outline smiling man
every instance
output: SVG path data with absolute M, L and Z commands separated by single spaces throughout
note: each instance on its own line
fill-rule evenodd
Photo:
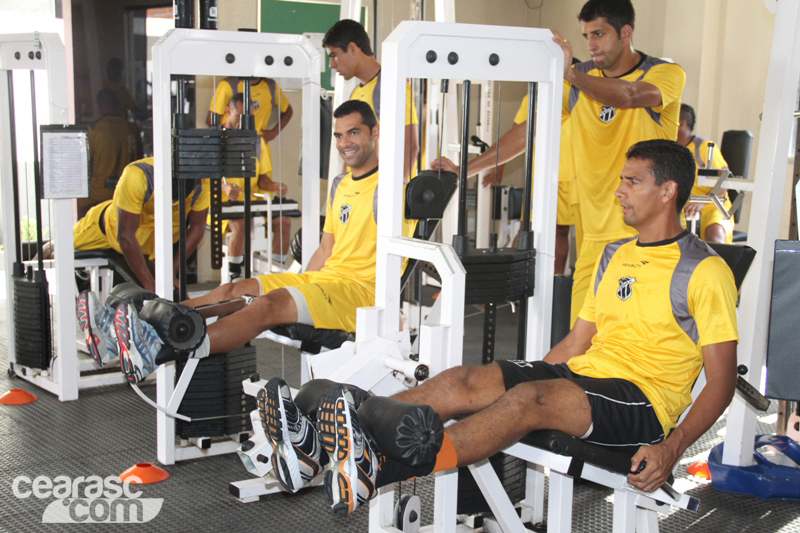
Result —
M 633 236 L 637 232 L 624 222 L 614 193 L 627 148 L 638 141 L 653 139 L 676 139 L 679 119 L 680 98 L 685 82 L 685 73 L 678 65 L 653 57 L 633 48 L 635 13 L 629 0 L 590 0 L 583 7 L 578 17 L 591 57 L 590 61 L 570 67 L 573 53 L 572 45 L 558 32 L 554 32 L 554 41 L 562 47 L 565 57 L 564 86 L 562 114 L 570 118 L 580 217 L 583 233 L 583 240 L 575 267 L 572 300 L 572 324 L 576 319 L 589 288 L 593 266 L 607 244 L 622 238 Z
M 349 100 L 334 111 L 334 133 L 337 149 L 351 170 L 334 178 L 326 208 L 326 219 L 319 247 L 314 253 L 305 272 L 300 274 L 289 273 L 269 274 L 222 285 L 203 296 L 183 302 L 190 307 L 226 301 L 244 296 L 255 296 L 247 306 L 209 325 L 202 345 L 192 356 L 197 358 L 238 348 L 265 330 L 282 324 L 301 323 L 324 329 L 335 329 L 355 332 L 356 308 L 374 305 L 377 222 L 378 160 L 379 125 L 372 110 L 365 102 Z M 122 366 L 128 380 L 134 382 L 141 380 L 155 369 L 155 359 L 163 344 L 153 327 L 139 318 L 134 305 L 122 304 L 116 309 L 115 320 L 119 352 L 122 358 Z M 406 223 L 406 235 L 414 227 Z
M 266 383 L 263 394 L 277 421 L 268 423 L 270 439 L 286 426 L 286 446 L 273 442 L 285 466 L 278 479 L 292 493 L 302 486 L 286 482 L 288 472 L 304 484 L 327 463 L 323 481 L 329 505 L 337 515 L 347 515 L 376 495 L 377 489 L 390 483 L 474 463 L 508 447 L 533 430 L 556 429 L 580 439 L 632 455 L 628 483 L 648 493 L 661 486 L 684 451 L 712 425 L 728 406 L 735 389 L 737 331 L 735 305 L 737 293 L 730 268 L 704 242 L 681 227 L 679 215 L 693 186 L 695 168 L 691 152 L 674 141 L 650 140 L 631 146 L 615 190 L 625 222 L 635 228 L 639 236 L 608 244 L 594 268 L 593 284 L 573 330 L 540 361 L 499 361 L 487 365 L 454 367 L 392 398 L 368 397 L 360 391 L 324 380 L 312 380 L 302 387 L 294 400 L 280 377 Z M 683 422 L 676 422 L 691 401 L 691 389 L 703 366 L 708 380 Z M 445 428 L 442 422 L 458 420 Z

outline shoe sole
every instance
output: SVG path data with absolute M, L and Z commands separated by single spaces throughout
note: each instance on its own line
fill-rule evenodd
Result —
M 286 384 L 278 378 L 273 378 L 257 393 L 257 405 L 262 427 L 273 449 L 272 464 L 275 475 L 282 487 L 290 493 L 296 493 L 304 484 L 300 472 L 297 455 L 290 440 L 285 412 L 283 407 L 284 399 L 279 389 Z
M 331 508 L 336 515 L 344 517 L 352 513 L 356 506 L 356 499 L 357 467 L 352 447 L 350 410 L 343 391 L 338 387 L 332 387 L 323 397 L 318 412 L 318 427 L 320 443 L 324 451 L 328 454 L 330 461 L 324 477 L 325 496 Z
M 94 332 L 99 329 L 94 319 L 94 314 L 90 308 L 88 293 L 84 292 L 79 295 L 77 303 L 77 317 L 79 326 L 85 334 L 85 341 L 87 348 L 95 363 L 101 367 L 105 365 L 103 359 L 107 357 L 107 349 L 102 339 Z
M 130 349 L 131 341 L 128 331 L 128 325 L 130 321 L 128 318 L 128 304 L 121 303 L 114 312 L 114 329 L 117 333 L 117 347 L 119 350 L 119 364 L 126 381 L 134 384 L 138 383 L 136 376 L 136 368 L 131 359 Z

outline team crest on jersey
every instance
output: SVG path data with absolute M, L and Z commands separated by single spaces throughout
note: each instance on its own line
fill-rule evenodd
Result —
M 599 115 L 599 119 L 605 123 L 609 123 L 614 117 L 616 113 L 616 108 L 609 106 L 603 105 Z
M 344 224 L 348 222 L 352 208 L 349 204 L 342 204 L 340 208 L 339 218 L 341 223 Z
M 619 280 L 619 286 L 616 292 L 617 296 L 623 301 L 629 299 L 632 294 L 632 284 L 637 280 L 632 277 L 624 277 Z
M 252 100 L 251 102 L 252 110 L 254 111 L 258 111 L 260 108 L 260 102 L 257 100 Z

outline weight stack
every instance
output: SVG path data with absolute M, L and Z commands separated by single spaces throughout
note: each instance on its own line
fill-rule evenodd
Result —
M 44 369 L 48 368 L 51 359 L 52 347 L 50 317 L 50 307 L 47 281 L 44 271 L 33 272 L 33 268 L 29 266 L 26 276 L 13 276 L 14 293 L 13 302 L 15 345 L 15 360 L 17 364 L 33 368 Z
M 535 250 L 518 250 L 514 248 L 502 248 L 498 249 L 470 249 L 460 257 L 462 263 L 466 271 L 465 304 L 474 304 L 502 303 L 508 301 L 518 301 L 532 296 L 534 288 L 535 260 Z
M 194 419 L 213 417 L 223 417 L 210 420 L 199 420 L 189 423 L 180 420 L 176 420 L 178 436 L 184 439 L 198 437 L 214 437 L 238 434 L 252 429 L 250 422 L 249 413 L 256 408 L 255 398 L 245 395 L 242 388 L 242 381 L 256 372 L 256 351 L 254 346 L 247 346 L 222 354 L 213 355 L 201 360 L 196 370 L 179 409 L 179 413 Z M 179 361 L 177 365 L 179 373 L 183 371 L 186 362 Z

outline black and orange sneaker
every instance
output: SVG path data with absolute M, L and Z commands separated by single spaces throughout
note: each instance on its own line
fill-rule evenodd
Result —
M 272 473 L 287 492 L 296 493 L 317 475 L 327 461 L 327 455 L 322 452 L 317 433 L 312 421 L 298 409 L 292 398 L 288 385 L 279 377 L 271 379 L 258 393 L 257 398 L 258 411 L 262 426 L 273 451 L 271 460 L 273 468 Z
M 340 516 L 347 516 L 378 493 L 375 483 L 381 459 L 360 428 L 352 393 L 343 385 L 334 385 L 324 394 L 317 412 L 317 426 L 321 446 L 328 456 L 329 463 L 324 475 L 323 483 L 327 500 L 334 513 Z

